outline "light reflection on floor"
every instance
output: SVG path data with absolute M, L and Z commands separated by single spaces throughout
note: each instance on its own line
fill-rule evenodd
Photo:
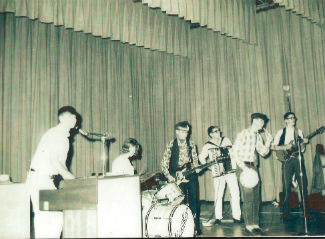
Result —
M 286 223 L 283 222 L 282 215 L 279 207 L 275 207 L 270 201 L 262 204 L 260 215 L 260 226 L 270 230 L 262 235 L 265 236 L 274 236 L 278 237 L 289 236 L 301 236 L 305 235 L 305 225 L 302 210 L 298 209 L 294 209 L 290 216 L 290 220 Z M 262 236 L 257 234 L 250 234 L 246 232 L 244 224 L 235 224 L 232 220 L 231 211 L 229 202 L 224 202 L 224 208 L 223 219 L 221 225 L 201 226 L 203 234 L 199 237 L 237 237 L 258 236 Z M 312 236 L 325 236 L 325 215 L 318 212 L 313 212 L 310 214 L 314 217 L 307 222 L 307 235 Z M 214 206 L 212 202 L 207 202 L 201 201 L 201 224 L 207 221 L 213 216 L 214 210 Z

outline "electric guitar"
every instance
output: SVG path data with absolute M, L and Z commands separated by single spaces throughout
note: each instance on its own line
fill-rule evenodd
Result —
M 299 149 L 297 144 L 294 144 L 291 149 L 285 150 L 276 150 L 275 148 L 277 158 L 280 162 L 284 162 L 288 161 L 293 154 L 297 153 Z M 323 126 L 313 132 L 307 136 L 305 137 L 309 140 L 315 136 L 319 134 L 320 134 L 324 133 L 325 129 L 325 126 Z
M 201 170 L 211 166 L 217 163 L 220 163 L 227 159 L 230 160 L 230 156 L 228 155 L 224 155 L 226 156 L 221 156 L 205 164 L 203 164 L 193 168 L 189 168 L 189 164 L 185 164 L 183 167 L 179 168 L 177 172 L 176 173 L 176 184 L 179 185 L 179 184 L 188 182 L 190 181 L 186 179 L 186 177 L 194 173 L 198 169 L 200 169 Z

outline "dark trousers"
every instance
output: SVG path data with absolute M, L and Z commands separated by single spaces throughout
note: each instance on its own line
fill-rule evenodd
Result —
M 243 186 L 240 180 L 239 181 L 238 179 L 241 192 L 241 196 L 243 204 L 242 209 L 243 217 L 246 225 L 259 225 L 259 212 L 260 192 L 260 179 L 256 186 L 252 188 L 248 188 Z M 241 174 L 242 170 L 243 169 L 239 168 L 237 170 L 237 178 L 239 179 Z M 255 166 L 251 165 L 247 166 L 247 167 L 251 168 L 258 172 L 257 168 Z
M 295 176 L 298 181 L 301 199 L 303 201 L 302 182 L 303 181 L 303 186 L 305 202 L 306 209 L 308 204 L 307 201 L 307 194 L 308 196 L 307 189 L 307 183 L 306 172 L 303 157 L 302 160 L 302 166 L 303 180 L 302 179 L 301 181 L 300 170 L 300 165 L 298 157 L 293 157 L 288 160 L 288 161 L 283 163 L 282 165 L 283 185 L 283 213 L 289 213 L 289 197 L 291 189 L 292 179 L 292 178 L 295 173 Z
M 200 229 L 200 213 L 199 194 L 199 187 L 198 178 L 196 174 L 195 174 L 188 177 L 186 178 L 191 181 L 187 183 L 183 183 L 179 185 L 185 196 L 185 203 L 187 203 L 193 214 L 195 222 L 195 226 L 197 230 Z

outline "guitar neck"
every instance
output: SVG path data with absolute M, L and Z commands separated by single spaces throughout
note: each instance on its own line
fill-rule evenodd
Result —
M 314 132 L 310 134 L 307 136 L 305 137 L 309 140 L 311 139 L 318 134 L 320 133 L 318 131 L 314 131 Z
M 202 165 L 199 165 L 199 166 L 188 170 L 184 172 L 183 173 L 184 176 L 187 176 L 193 173 L 198 169 L 203 169 L 211 166 L 215 164 L 221 160 L 228 158 L 230 156 L 222 156 L 224 157 L 219 157 L 214 160 Z

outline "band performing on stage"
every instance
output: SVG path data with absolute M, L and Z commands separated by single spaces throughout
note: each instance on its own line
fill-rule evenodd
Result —
M 202 235 L 202 221 L 200 221 L 199 175 L 206 170 L 211 170 L 212 180 L 214 188 L 214 214 L 204 226 L 221 225 L 223 217 L 223 205 L 225 188 L 227 184 L 230 192 L 231 211 L 233 223 L 242 224 L 245 228 L 246 232 L 253 235 L 265 233 L 268 229 L 260 227 L 259 213 L 261 198 L 260 194 L 261 186 L 261 179 L 259 173 L 259 155 L 264 156 L 269 155 L 271 150 L 275 151 L 278 159 L 282 162 L 283 182 L 283 220 L 289 219 L 289 195 L 293 178 L 297 180 L 303 204 L 305 218 L 310 218 L 307 205 L 307 180 L 303 155 L 306 145 L 314 135 L 324 133 L 324 126 L 305 138 L 302 131 L 295 126 L 297 118 L 294 112 L 288 112 L 284 114 L 285 128 L 279 130 L 273 138 L 266 128 L 269 120 L 265 114 L 259 113 L 251 113 L 250 126 L 239 132 L 233 145 L 228 137 L 223 136 L 221 127 L 213 125 L 207 128 L 207 134 L 209 138 L 200 151 L 194 142 L 190 139 L 192 127 L 188 121 L 177 122 L 174 127 L 175 138 L 168 142 L 162 157 L 159 171 L 153 173 L 140 176 L 142 210 L 142 237 L 190 237 Z M 63 180 L 76 178 L 70 173 L 65 165 L 69 144 L 70 129 L 76 129 L 78 114 L 72 106 L 64 106 L 58 112 L 59 124 L 47 132 L 42 138 L 32 160 L 27 182 L 33 207 L 35 232 L 35 238 L 49 237 L 59 238 L 62 230 L 62 212 L 40 211 L 39 206 L 39 191 L 46 189 L 59 189 Z M 121 153 L 112 163 L 112 175 L 133 175 L 137 174 L 132 162 L 138 154 L 140 144 L 135 138 L 129 138 L 124 141 L 121 149 Z M 90 134 L 78 129 L 80 133 L 87 138 Z M 108 135 L 99 135 L 104 143 Z

